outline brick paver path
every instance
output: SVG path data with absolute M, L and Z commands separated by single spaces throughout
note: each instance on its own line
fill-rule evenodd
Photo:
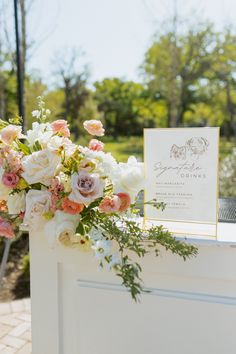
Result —
M 0 303 L 0 353 L 3 354 L 31 354 L 32 351 L 31 346 L 31 326 L 30 303 L 30 299 L 26 299 L 22 300 L 18 300 L 8 303 Z

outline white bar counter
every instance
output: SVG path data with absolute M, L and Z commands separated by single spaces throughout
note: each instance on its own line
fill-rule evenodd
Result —
M 199 250 L 198 256 L 185 262 L 180 258 L 162 249 L 160 257 L 148 256 L 142 261 L 144 284 L 152 293 L 142 295 L 139 303 L 135 303 L 120 284 L 119 279 L 111 271 L 99 270 L 92 254 L 81 252 L 75 249 L 68 249 L 57 245 L 53 250 L 49 247 L 45 235 L 39 231 L 30 235 L 31 279 L 32 323 L 33 354 L 236 354 L 236 224 L 218 224 L 218 241 L 202 240 L 187 240 L 196 244 Z

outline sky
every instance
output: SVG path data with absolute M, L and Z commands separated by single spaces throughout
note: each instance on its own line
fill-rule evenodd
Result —
M 154 34 L 162 26 L 162 22 L 173 14 L 175 1 L 178 16 L 188 17 L 189 22 L 195 21 L 196 17 L 209 19 L 215 23 L 217 27 L 221 28 L 229 23 L 234 23 L 236 19 L 236 0 L 35 0 L 29 13 L 28 22 L 29 39 L 33 44 L 30 53 L 28 67 L 30 71 L 38 71 L 47 82 L 52 82 L 57 60 L 61 55 L 68 56 L 71 48 L 76 48 L 84 52 L 80 62 L 81 67 L 85 64 L 89 64 L 90 74 L 90 83 L 107 77 L 120 77 L 138 81 L 140 77 L 139 67 L 143 60 L 145 52 L 150 44 Z

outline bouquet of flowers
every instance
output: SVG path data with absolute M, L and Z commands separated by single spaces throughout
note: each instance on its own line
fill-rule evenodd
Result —
M 67 247 L 75 247 L 84 252 L 92 251 L 97 259 L 101 267 L 106 265 L 115 272 L 117 276 L 121 277 L 123 285 L 128 289 L 135 300 L 144 289 L 140 276 L 141 270 L 140 264 L 132 260 L 132 254 L 136 255 L 135 259 L 153 251 L 158 256 L 160 245 L 185 259 L 197 253 L 196 248 L 184 242 L 177 240 L 163 227 L 154 225 L 144 228 L 137 216 L 137 210 L 136 199 L 139 192 L 144 186 L 143 164 L 137 161 L 134 157 L 130 157 L 127 163 L 118 163 L 111 154 L 103 151 L 104 145 L 100 140 L 92 139 L 86 147 L 74 144 L 70 139 L 70 132 L 67 122 L 61 119 L 50 123 L 48 119 L 50 113 L 41 97 L 38 97 L 38 109 L 31 113 L 37 120 L 23 136 L 19 117 L 6 121 L 0 120 L 0 235 L 9 238 L 15 238 L 22 223 L 27 224 L 30 230 L 43 230 L 51 245 L 58 243 Z M 88 120 L 83 123 L 86 132 L 94 136 L 99 137 L 104 135 L 104 129 L 100 120 Z M 154 200 L 149 202 L 156 208 L 164 206 Z

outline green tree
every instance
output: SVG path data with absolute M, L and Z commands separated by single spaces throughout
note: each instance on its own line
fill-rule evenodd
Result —
M 97 103 L 98 109 L 103 115 L 107 130 L 113 137 L 117 137 L 119 135 L 127 136 L 136 135 L 141 135 L 144 127 L 151 127 L 155 126 L 155 118 L 157 115 L 157 106 L 150 97 L 148 91 L 144 88 L 142 84 L 131 82 L 133 81 L 127 81 L 117 78 L 108 79 L 108 78 L 94 84 L 95 88 L 94 97 Z
M 168 126 L 173 127 L 183 125 L 185 112 L 189 110 L 193 104 L 200 100 L 197 89 L 201 80 L 205 78 L 206 73 L 209 69 L 211 65 L 211 53 L 215 35 L 211 25 L 205 24 L 194 28 L 188 29 L 186 33 L 178 34 L 173 31 L 168 32 L 161 35 L 157 36 L 154 42 L 145 54 L 144 62 L 142 66 L 146 81 L 153 97 L 157 99 L 161 99 L 165 100 L 167 107 L 167 116 Z
M 208 76 L 210 80 L 209 84 L 214 87 L 215 94 L 214 101 L 219 107 L 220 111 L 224 114 L 224 119 L 222 123 L 224 132 L 224 135 L 229 139 L 233 132 L 233 130 L 236 136 L 236 33 L 235 35 L 229 27 L 223 32 L 217 34 L 216 45 L 212 53 L 212 63 L 211 68 L 208 73 Z

